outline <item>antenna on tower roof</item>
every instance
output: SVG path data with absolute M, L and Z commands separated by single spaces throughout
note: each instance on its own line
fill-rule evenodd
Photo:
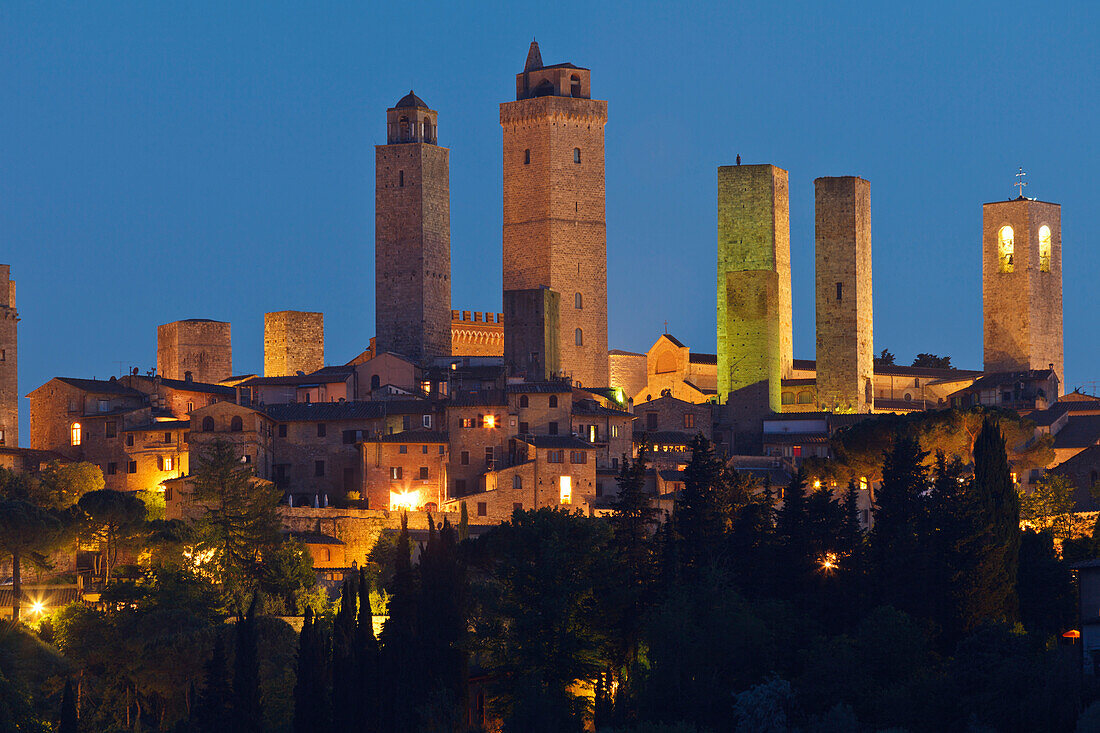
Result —
M 1026 173 L 1022 167 L 1019 167 L 1018 172 L 1016 175 L 1016 182 L 1013 186 L 1017 187 L 1019 192 L 1018 199 L 1023 200 L 1027 198 L 1023 194 L 1023 188 L 1029 184 L 1024 180 Z

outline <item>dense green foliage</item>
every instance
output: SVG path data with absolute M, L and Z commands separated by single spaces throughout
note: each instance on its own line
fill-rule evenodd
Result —
M 426 541 L 415 548 L 407 526 L 381 540 L 365 567 L 345 578 L 334 609 L 312 585 L 312 568 L 300 545 L 280 538 L 270 494 L 224 450 L 215 450 L 199 463 L 207 513 L 199 523 L 148 521 L 139 504 L 93 487 L 67 507 L 35 501 L 33 487 L 12 486 L 4 501 L 22 501 L 61 526 L 67 511 L 74 526 L 124 555 L 128 546 L 143 548 L 141 563 L 114 574 L 99 609 L 70 605 L 41 627 L 41 641 L 19 625 L 0 635 L 0 729 L 86 731 L 470 731 L 479 710 L 504 731 L 557 733 L 582 730 L 681 733 L 712 731 L 1070 731 L 1095 692 L 1083 685 L 1076 651 L 1056 643 L 1075 620 L 1073 580 L 1054 545 L 1054 523 L 1040 521 L 1057 501 L 1017 497 L 999 420 L 989 418 L 974 431 L 972 452 L 927 449 L 928 425 L 899 423 L 877 458 L 881 485 L 863 487 L 854 479 L 831 486 L 828 473 L 797 473 L 785 487 L 772 487 L 730 469 L 704 438 L 697 437 L 672 514 L 659 517 L 645 491 L 647 455 L 622 460 L 618 494 L 606 519 L 548 508 L 515 512 L 508 521 L 471 540 L 466 522 L 430 519 Z M 295 607 L 306 613 L 300 634 L 272 615 Z M 865 533 L 860 519 L 870 497 L 875 526 Z M 380 636 L 373 631 L 377 613 L 388 616 Z M 1035 530 L 1019 530 L 1021 511 Z M 1099 544 L 1077 547 L 1087 557 Z

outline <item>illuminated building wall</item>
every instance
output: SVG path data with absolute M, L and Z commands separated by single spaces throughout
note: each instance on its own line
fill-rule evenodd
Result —
M 815 278 L 817 331 L 816 385 L 819 408 L 835 412 L 863 413 L 872 411 L 874 403 L 872 276 L 870 197 L 870 183 L 861 177 L 821 177 L 815 180 Z
M 437 114 L 411 92 L 387 112 L 387 144 L 376 146 L 375 304 L 376 324 L 376 351 L 400 354 L 416 362 L 451 354 L 451 291 L 449 189 L 449 149 L 437 145 Z
M 984 367 L 986 372 L 995 372 L 1046 369 L 1052 363 L 1060 381 L 1064 379 L 1061 234 L 1060 229 L 1060 205 L 1026 199 L 986 203 L 983 207 L 983 273 Z M 1059 393 L 1064 393 L 1064 385 L 1060 385 Z
M 501 357 L 504 353 L 504 319 L 502 313 L 451 310 L 451 355 L 457 357 Z
M 264 314 L 264 377 L 294 376 L 299 372 L 309 374 L 324 367 L 324 333 L 323 314 L 316 312 L 282 311 Z
M 560 373 L 560 314 L 561 300 L 560 293 L 545 287 L 526 290 L 504 290 L 505 340 L 504 356 L 509 376 L 522 376 L 531 381 L 543 381 Z
M 158 326 L 157 355 L 157 374 L 168 379 L 183 380 L 189 378 L 196 382 L 217 383 L 232 375 L 232 359 L 231 328 L 229 323 L 202 319 L 188 319 Z
M 726 166 L 718 168 L 718 208 L 717 387 L 719 399 L 725 402 L 730 393 L 754 393 L 750 397 L 772 411 L 779 411 L 780 380 L 792 367 L 792 346 L 788 180 L 788 172 L 771 164 Z
M 524 71 L 516 76 L 516 101 L 500 104 L 500 120 L 503 131 L 503 290 L 527 290 L 546 286 L 560 293 L 559 347 L 562 370 L 586 386 L 606 387 L 608 383 L 607 338 L 607 276 L 604 161 L 604 129 L 607 119 L 607 102 L 590 99 L 590 71 L 569 64 L 543 65 L 538 46 L 532 42 Z
M 10 280 L 10 265 L 0 265 L 0 445 L 8 447 L 19 447 L 19 439 L 17 343 L 17 326 L 19 319 L 16 307 L 16 289 L 14 281 Z

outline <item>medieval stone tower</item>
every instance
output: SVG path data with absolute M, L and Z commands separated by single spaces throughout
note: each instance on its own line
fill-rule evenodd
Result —
M 300 372 L 308 374 L 324 367 L 324 335 L 323 314 L 318 312 L 283 311 L 266 313 L 264 321 L 264 377 L 292 376 Z
M 984 367 L 987 372 L 1019 371 L 1048 368 L 1052 363 L 1060 383 L 1059 393 L 1064 393 L 1063 350 L 1062 268 L 1060 218 L 1060 205 L 1020 197 L 1014 200 L 983 204 L 983 271 Z
M 516 76 L 516 101 L 500 104 L 500 119 L 503 130 L 503 290 L 532 290 L 545 287 L 560 293 L 559 332 L 560 366 L 574 381 L 590 386 L 608 385 L 604 129 L 607 119 L 607 101 L 591 100 L 590 71 L 567 63 L 544 66 L 537 43 L 532 42 L 523 72 Z
M 411 91 L 387 112 L 387 145 L 376 145 L 376 343 L 378 352 L 392 351 L 419 362 L 451 354 L 451 278 L 449 195 L 449 149 L 437 145 L 437 114 Z
M 0 446 L 18 447 L 18 428 L 19 418 L 18 403 L 17 326 L 19 319 L 16 307 L 16 283 L 10 279 L 10 266 L 3 263 L 0 267 Z
M 755 401 L 775 412 L 780 412 L 780 379 L 790 373 L 793 361 L 788 181 L 788 172 L 772 165 L 737 165 L 718 168 L 718 275 L 717 316 L 718 394 L 723 403 L 733 393 L 756 390 Z
M 815 180 L 816 304 L 817 391 L 820 409 L 829 411 L 866 413 L 873 409 L 873 325 L 870 184 L 864 178 L 850 177 L 821 177 Z
M 157 374 L 168 379 L 184 380 L 189 378 L 196 382 L 217 383 L 232 375 L 231 323 L 202 319 L 188 319 L 158 326 Z

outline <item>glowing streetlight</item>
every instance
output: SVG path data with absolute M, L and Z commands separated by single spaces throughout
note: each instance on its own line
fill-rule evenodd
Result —
M 819 565 L 822 571 L 828 574 L 834 571 L 838 566 L 838 560 L 836 552 L 826 552 L 819 560 Z
M 45 607 L 43 601 L 33 601 L 31 608 L 32 613 L 36 615 L 41 615 L 44 611 Z

